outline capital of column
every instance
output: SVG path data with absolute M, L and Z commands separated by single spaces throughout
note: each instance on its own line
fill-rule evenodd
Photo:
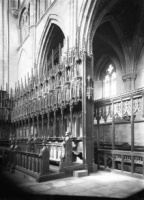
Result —
M 135 80 L 136 78 L 136 73 L 130 73 L 122 76 L 123 81 L 125 81 L 125 82 L 129 80 Z

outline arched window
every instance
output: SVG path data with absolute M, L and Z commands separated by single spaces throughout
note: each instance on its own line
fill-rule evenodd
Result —
M 29 32 L 30 19 L 29 15 L 30 17 L 30 12 L 29 14 L 30 10 L 30 5 L 27 9 L 25 8 L 22 14 L 20 24 L 20 42 L 23 42 L 26 37 L 28 36 Z
M 104 95 L 102 95 L 106 98 L 111 97 L 116 95 L 116 72 L 114 67 L 111 63 L 106 70 L 103 82 L 103 87 L 104 85 L 103 89 Z

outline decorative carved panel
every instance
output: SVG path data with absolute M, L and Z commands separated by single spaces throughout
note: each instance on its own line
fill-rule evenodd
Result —
M 130 121 L 131 115 L 131 101 L 129 100 L 127 100 L 123 102 L 123 119 L 126 121 Z

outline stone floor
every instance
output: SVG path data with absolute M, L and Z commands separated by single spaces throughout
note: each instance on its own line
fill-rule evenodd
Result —
M 44 199 L 48 197 L 48 199 L 66 199 L 70 200 L 70 198 L 76 199 L 81 198 L 83 199 L 88 198 L 110 198 L 116 199 L 116 198 L 120 199 L 124 198 L 129 199 L 144 199 L 144 191 L 143 193 L 144 185 L 144 179 L 134 178 L 129 176 L 118 174 L 111 172 L 106 172 L 100 171 L 96 173 L 93 173 L 88 176 L 83 177 L 79 178 L 73 177 L 68 177 L 60 179 L 38 183 L 34 180 L 28 178 L 23 175 L 16 174 L 12 174 L 5 171 L 1 173 L 0 179 L 1 187 L 0 192 L 0 199 L 4 200 L 11 199 L 23 199 L 21 198 L 27 199 L 28 196 L 30 196 L 30 199 Z

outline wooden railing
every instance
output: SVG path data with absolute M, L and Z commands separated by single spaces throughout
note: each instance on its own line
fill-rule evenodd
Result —
M 39 174 L 40 175 L 43 175 L 48 173 L 49 171 L 49 152 L 47 148 L 48 147 L 43 147 L 41 154 L 32 153 L 28 152 L 23 152 L 14 150 L 15 158 L 15 165 L 17 169 L 21 169 L 20 168 L 25 172 L 27 172 L 27 174 L 29 174 L 37 178 Z
M 134 151 L 122 150 L 102 149 L 97 149 L 97 147 L 96 145 L 94 150 L 95 154 L 95 162 L 98 166 L 99 169 L 109 169 L 125 171 L 130 172 L 133 174 L 137 173 L 143 175 L 144 177 L 144 157 L 143 152 Z
M 42 140 L 37 138 L 33 140 L 32 138 L 29 138 L 29 140 L 16 140 L 12 139 L 10 147 L 1 147 L 2 151 L 3 152 L 2 157 L 4 156 L 3 161 L 5 158 L 5 161 L 6 169 L 11 171 L 11 173 L 14 173 L 16 169 L 17 170 L 21 171 L 28 175 L 35 177 L 37 181 L 39 181 L 43 179 L 43 177 L 47 177 L 50 173 L 49 168 L 49 163 L 51 162 L 55 162 L 60 165 L 59 166 L 59 172 L 64 172 L 66 166 L 73 166 L 72 161 L 73 163 L 73 156 L 75 157 L 77 156 L 82 158 L 82 141 L 80 140 L 75 142 L 75 148 L 72 147 L 72 139 L 68 136 L 62 140 L 58 142 L 46 141 L 46 139 Z
M 50 141 L 50 140 L 46 142 L 46 145 L 49 150 L 49 160 L 50 162 L 53 161 L 59 164 L 59 161 L 60 163 L 62 157 L 64 157 L 65 151 L 65 149 L 63 145 L 63 141 L 62 140 L 56 141 Z M 32 141 L 30 145 L 30 151 L 31 153 L 40 154 L 43 147 L 41 138 L 36 140 Z M 77 156 L 78 154 L 78 157 L 81 152 L 81 155 L 83 151 L 82 147 L 83 143 L 82 145 L 82 140 L 77 140 L 75 143 L 75 147 L 73 147 L 73 154 Z M 26 140 L 24 141 L 19 143 L 19 147 L 21 148 L 21 151 L 28 151 L 28 145 Z
M 6 166 L 9 160 L 10 156 L 10 141 L 8 140 L 1 140 L 0 143 L 0 154 L 1 164 L 4 166 Z
M 46 147 L 48 148 L 49 152 L 49 159 L 50 161 L 54 161 L 59 163 L 62 156 L 63 158 L 64 156 L 64 147 L 62 142 L 47 142 Z M 28 152 L 28 144 L 29 146 L 29 152 L 35 154 L 41 154 L 41 153 L 43 146 L 41 141 L 40 140 L 37 142 L 38 141 L 34 142 L 36 141 L 31 142 L 31 144 L 26 143 L 28 142 L 23 142 L 19 143 L 19 146 L 22 152 Z
M 16 169 L 36 178 L 37 181 L 41 181 L 39 180 L 44 176 L 46 176 L 49 172 L 49 151 L 48 149 L 44 144 L 40 154 L 31 152 L 21 151 L 21 148 L 16 144 L 14 148 L 11 148 L 10 155 L 9 159 L 10 157 L 9 164 L 11 173 L 14 173 Z

